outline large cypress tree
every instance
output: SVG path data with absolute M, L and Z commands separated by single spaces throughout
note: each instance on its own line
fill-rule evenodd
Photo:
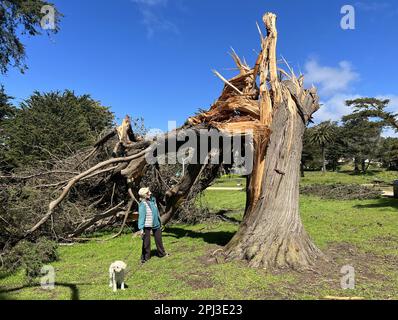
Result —
M 71 91 L 61 92 L 40 93 L 36 92 L 16 109 L 14 117 L 4 124 L 4 134 L 7 138 L 7 146 L 6 157 L 12 166 L 16 166 L 35 163 L 40 160 L 46 160 L 52 155 L 62 156 L 85 147 L 91 145 L 102 131 L 111 127 L 113 123 L 113 115 L 108 108 L 103 106 L 88 95 L 77 96 Z

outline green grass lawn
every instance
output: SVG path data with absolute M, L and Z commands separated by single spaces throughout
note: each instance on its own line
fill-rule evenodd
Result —
M 318 172 L 305 172 L 305 177 L 301 181 L 302 185 L 309 184 L 333 184 L 337 183 L 348 184 L 373 184 L 377 180 L 385 182 L 387 184 L 392 184 L 394 180 L 398 180 L 398 172 L 394 171 L 375 170 L 371 170 L 366 174 L 355 174 L 351 171 L 335 172 L 328 172 L 324 173 Z
M 219 179 L 215 181 L 214 187 L 236 187 L 241 186 L 245 187 L 246 185 L 246 179 L 242 177 L 235 175 L 227 175 L 223 176 Z
M 305 172 L 305 177 L 301 181 L 302 185 L 315 184 L 334 184 L 338 183 L 345 184 L 372 184 L 376 181 L 382 181 L 386 184 L 392 184 L 394 180 L 398 180 L 398 172 L 394 171 L 376 170 L 369 170 L 367 174 L 354 174 L 352 170 L 348 170 L 346 171 L 320 173 L 322 172 Z M 236 175 L 226 175 L 218 179 L 213 186 L 216 187 L 237 187 L 238 184 L 246 187 L 246 179 Z
M 315 242 L 329 258 L 330 262 L 321 262 L 315 272 L 305 272 L 301 273 L 289 271 L 271 274 L 261 269 L 250 269 L 242 262 L 212 263 L 208 260 L 208 255 L 227 243 L 239 226 L 234 220 L 241 220 L 245 203 L 245 193 L 240 191 L 206 191 L 201 200 L 203 204 L 207 204 L 213 213 L 223 210 L 230 210 L 231 222 L 214 221 L 193 226 L 183 225 L 169 225 L 164 232 L 165 247 L 171 253 L 170 257 L 161 259 L 154 257 L 145 265 L 139 266 L 141 240 L 126 234 L 117 239 L 107 242 L 96 241 L 59 248 L 60 259 L 52 264 L 56 271 L 56 288 L 51 291 L 45 291 L 38 286 L 26 286 L 23 270 L 12 276 L 0 277 L 0 298 L 7 299 L 320 299 L 326 296 L 357 296 L 372 299 L 398 299 L 398 200 L 386 198 L 377 200 L 355 201 L 330 201 L 304 195 L 300 201 L 301 212 L 305 227 Z M 128 290 L 113 293 L 108 286 L 108 268 L 111 262 L 122 259 L 127 262 L 129 271 L 127 278 Z M 340 288 L 340 268 L 345 265 L 353 265 L 356 271 L 356 289 L 347 291 Z M 311 180 L 319 182 L 321 176 L 307 175 L 308 184 Z

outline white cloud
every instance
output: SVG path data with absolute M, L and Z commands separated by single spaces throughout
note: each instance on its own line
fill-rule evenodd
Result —
M 321 96 L 331 96 L 345 92 L 349 91 L 350 87 L 353 83 L 359 79 L 359 74 L 354 71 L 350 62 L 346 61 L 341 61 L 337 67 L 333 67 L 325 66 L 320 65 L 317 60 L 311 59 L 305 65 L 305 79 L 307 84 L 313 84 L 317 86 Z
M 346 101 L 368 96 L 367 94 L 363 95 L 358 93 L 353 93 L 352 84 L 360 78 L 359 74 L 353 70 L 351 63 L 347 61 L 342 61 L 335 67 L 320 65 L 317 60 L 311 59 L 305 64 L 305 80 L 307 85 L 314 84 L 318 89 L 322 106 L 314 115 L 314 122 L 317 124 L 321 122 L 330 120 L 335 121 L 340 121 L 342 117 L 349 114 L 354 110 L 346 105 Z M 394 113 L 398 113 L 398 95 L 392 94 L 380 94 L 375 97 L 379 99 L 389 99 L 390 103 L 387 110 Z M 390 137 L 398 137 L 398 133 L 392 129 L 385 129 L 382 136 Z
M 388 94 L 386 95 L 381 95 L 376 97 L 377 99 L 381 99 L 382 100 L 386 99 L 390 100 L 389 106 L 387 109 L 387 111 L 394 113 L 398 113 L 398 96 L 393 94 Z M 398 133 L 395 129 L 391 128 L 388 128 L 384 130 L 382 136 L 385 137 L 391 137 L 398 138 Z
M 147 33 L 148 38 L 152 38 L 157 31 L 169 31 L 173 33 L 178 34 L 179 30 L 177 26 L 171 22 L 161 17 L 155 13 L 151 10 L 145 8 L 141 8 L 141 13 L 143 17 L 142 22 L 145 27 L 146 27 Z
M 315 125 L 325 121 L 340 121 L 343 116 L 350 114 L 354 110 L 350 107 L 346 106 L 345 101 L 352 100 L 366 96 L 367 95 L 353 94 L 344 94 L 340 93 L 334 95 L 328 99 L 321 101 L 322 106 L 314 115 L 314 119 Z M 398 95 L 390 94 L 385 95 L 379 95 L 375 97 L 382 100 L 387 99 L 391 100 L 389 106 L 387 109 L 389 112 L 398 113 Z M 398 132 L 392 128 L 388 128 L 383 131 L 382 136 L 385 137 L 393 137 L 398 138 Z
M 350 114 L 352 111 L 351 107 L 346 106 L 345 101 L 349 100 L 353 100 L 362 97 L 359 95 L 354 95 L 339 93 L 341 94 L 336 94 L 328 99 L 320 101 L 322 105 L 320 109 L 314 114 L 314 122 L 318 124 L 318 123 L 329 120 L 336 121 L 340 121 L 342 116 Z
M 346 105 L 345 102 L 348 100 L 354 100 L 365 96 L 367 95 L 353 94 L 349 94 L 339 93 L 330 97 L 329 99 L 321 100 L 322 105 L 319 111 L 316 112 L 314 116 L 314 121 L 317 123 L 330 120 L 335 121 L 340 121 L 341 117 L 349 114 L 354 110 Z M 375 97 L 381 100 L 390 99 L 389 107 L 387 109 L 389 112 L 398 113 L 398 95 L 388 94 L 390 95 L 379 95 Z M 389 133 L 394 132 L 394 130 L 385 130 Z
M 386 2 L 376 1 L 378 2 L 357 2 L 356 1 L 355 6 L 364 11 L 368 11 L 372 12 L 377 11 L 383 11 L 391 8 L 391 4 Z
M 388 94 L 384 95 L 379 95 L 375 97 L 378 99 L 383 100 L 387 99 L 390 100 L 389 106 L 387 109 L 387 111 L 395 113 L 398 113 L 398 95 L 391 94 Z
M 131 2 L 138 4 L 149 6 L 153 6 L 166 5 L 168 1 L 166 0 L 131 0 Z
M 308 86 L 313 84 L 317 87 L 320 98 L 321 108 L 314 114 L 314 122 L 317 123 L 330 120 L 335 121 L 340 121 L 342 116 L 350 114 L 352 110 L 351 108 L 346 106 L 345 101 L 355 99 L 361 97 L 360 95 L 351 93 L 352 84 L 360 78 L 359 74 L 354 71 L 350 62 L 346 61 L 339 62 L 337 66 L 324 66 L 314 59 L 309 59 L 305 65 L 305 81 Z
M 356 2 L 354 6 L 360 10 L 364 12 L 370 16 L 373 22 L 378 21 L 378 16 L 383 15 L 383 19 L 390 18 L 395 18 L 398 14 L 398 8 L 395 3 L 387 2 L 379 0 L 379 1 L 368 2 L 360 1 Z M 393 1 L 391 2 L 396 2 L 397 1 Z
M 175 34 L 179 34 L 179 29 L 174 23 L 163 17 L 162 10 L 168 6 L 169 2 L 168 0 L 129 0 L 137 6 L 141 14 L 142 18 L 141 23 L 145 26 L 147 33 L 147 37 L 152 38 L 156 32 L 160 31 L 163 32 L 171 32 Z

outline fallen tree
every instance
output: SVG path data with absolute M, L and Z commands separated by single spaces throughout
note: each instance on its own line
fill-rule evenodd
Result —
M 345 201 L 346 200 L 360 200 L 379 199 L 383 196 L 383 192 L 380 188 L 374 187 L 370 187 L 357 184 L 349 184 L 351 185 L 343 184 L 336 183 L 334 184 L 321 184 L 305 185 L 300 188 L 300 193 L 304 195 L 314 196 L 319 197 L 322 199 Z
M 225 84 L 221 95 L 208 111 L 189 118 L 184 126 L 153 140 L 145 140 L 133 134 L 128 116 L 122 125 L 101 139 L 77 167 L 78 168 L 95 155 L 104 144 L 117 137 L 113 157 L 92 165 L 65 182 L 60 193 L 51 202 L 46 213 L 24 233 L 23 238 L 28 238 L 53 219 L 54 214 L 81 182 L 101 176 L 104 180 L 113 182 L 112 196 L 123 200 L 115 206 L 82 222 L 75 231 L 68 235 L 72 239 L 96 224 L 118 214 L 124 216 L 123 227 L 129 213 L 136 206 L 137 192 L 148 172 L 155 173 L 150 185 L 153 190 L 168 190 L 158 194 L 162 223 L 167 223 L 186 199 L 190 198 L 193 192 L 201 192 L 216 178 L 221 166 L 232 165 L 223 156 L 233 154 L 234 148 L 226 149 L 220 145 L 195 146 L 197 159 L 188 165 L 185 175 L 174 185 L 167 185 L 159 170 L 159 163 L 148 163 L 148 155 L 152 154 L 157 158 L 179 152 L 189 140 L 186 130 L 201 138 L 201 130 L 216 130 L 224 138 L 237 137 L 246 143 L 252 137 L 253 169 L 248 176 L 246 209 L 243 221 L 237 233 L 225 248 L 224 255 L 229 259 L 247 260 L 252 267 L 275 268 L 289 267 L 298 269 L 310 267 L 322 254 L 312 242 L 303 227 L 298 209 L 300 164 L 304 129 L 319 106 L 316 89 L 305 90 L 303 77 L 297 77 L 289 67 L 288 72 L 278 68 L 276 56 L 277 35 L 275 14 L 267 13 L 262 17 L 267 30 L 267 37 L 263 36 L 259 28 L 262 48 L 254 67 L 250 67 L 233 52 L 232 56 L 239 71 L 238 75 L 228 80 L 218 73 L 214 72 Z M 168 146 L 175 143 L 175 150 L 159 149 L 159 144 Z M 220 162 L 210 162 L 215 152 L 219 155 Z M 97 207 L 109 200 L 107 196 L 98 200 Z M 206 159 L 200 158 L 205 153 Z

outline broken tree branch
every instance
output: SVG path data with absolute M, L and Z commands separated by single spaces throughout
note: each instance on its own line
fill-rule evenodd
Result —
M 227 80 L 218 72 L 215 70 L 213 70 L 213 73 L 222 80 L 225 84 L 229 86 L 233 89 L 238 93 L 241 95 L 245 94 L 242 92 Z
M 55 200 L 50 203 L 48 211 L 46 215 L 35 225 L 25 233 L 24 237 L 28 236 L 34 232 L 50 218 L 53 213 L 55 208 L 59 205 L 68 194 L 72 187 L 79 181 L 83 178 L 100 169 L 111 164 L 126 162 L 136 159 L 146 154 L 147 150 L 145 150 L 137 154 L 123 158 L 118 158 L 107 160 L 98 164 L 84 172 L 72 179 L 64 189 L 60 196 Z

